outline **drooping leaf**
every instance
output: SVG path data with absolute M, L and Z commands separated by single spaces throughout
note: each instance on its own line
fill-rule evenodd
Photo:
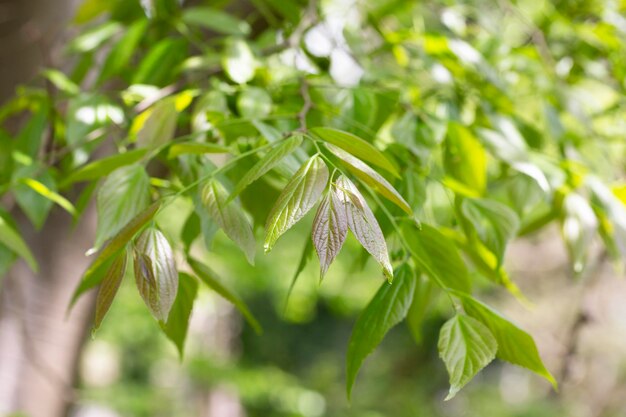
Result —
M 528 334 L 483 303 L 468 295 L 460 293 L 456 293 L 461 299 L 464 308 L 467 314 L 483 323 L 490 330 L 497 342 L 498 349 L 497 353 L 497 357 L 501 359 L 528 369 L 545 378 L 556 388 L 557 384 L 555 379 L 545 367 L 540 357 L 533 338 Z
M 294 135 L 284 140 L 285 141 L 278 146 L 272 149 L 265 155 L 252 167 L 245 174 L 239 181 L 234 188 L 227 201 L 229 202 L 237 196 L 248 186 L 280 163 L 283 158 L 290 154 L 301 145 L 303 139 L 301 135 Z
M 322 279 L 336 256 L 337 256 L 347 236 L 348 228 L 348 219 L 345 205 L 343 204 L 335 187 L 332 187 L 320 204 L 313 223 L 311 236 L 320 262 L 320 279 Z
M 147 149 L 137 149 L 130 151 L 110 156 L 92 162 L 70 173 L 61 183 L 61 187 L 77 182 L 94 180 L 105 176 L 121 167 L 133 164 L 141 160 L 147 154 Z
M 178 291 L 173 305 L 170 311 L 167 323 L 163 326 L 163 330 L 167 337 L 176 345 L 181 361 L 184 354 L 184 346 L 188 330 L 189 320 L 193 306 L 198 290 L 198 282 L 194 276 L 180 272 L 178 280 Z
M 486 153 L 480 142 L 472 133 L 469 129 L 455 122 L 448 123 L 447 135 L 445 145 L 444 166 L 449 176 L 481 195 L 484 193 L 486 186 Z
M 99 328 L 113 301 L 116 295 L 126 271 L 128 254 L 125 250 L 115 257 L 115 258 L 103 278 L 97 295 L 95 312 L 94 327 L 94 331 Z
M 271 211 L 269 215 L 266 227 L 266 234 L 264 246 L 266 252 L 270 251 L 279 237 L 302 218 L 313 206 L 318 200 L 326 186 L 329 176 L 328 168 L 319 156 L 314 156 L 301 166 L 285 187 Z
M 355 157 L 384 169 L 393 174 L 395 177 L 400 178 L 400 175 L 397 169 L 389 160 L 386 156 L 370 143 L 351 133 L 332 128 L 323 127 L 311 128 L 311 132 L 317 137 L 342 149 L 348 152 Z
M 497 342 L 487 327 L 479 321 L 471 317 L 463 315 L 456 315 L 444 324 L 440 332 L 438 346 L 439 354 L 446 366 L 450 379 L 450 390 L 446 400 L 450 399 L 481 370 L 495 358 L 497 349 Z
M 222 64 L 226 73 L 233 82 L 240 84 L 244 84 L 253 79 L 256 69 L 256 60 L 254 55 L 248 44 L 244 41 L 240 39 L 229 39 L 226 44 L 225 50 L 223 54 L 223 59 Z
M 395 204 L 409 215 L 413 214 L 410 206 L 393 186 L 387 180 L 363 162 L 337 147 L 333 145 L 326 145 L 348 168 L 354 175 L 374 190 Z
M 468 271 L 453 241 L 444 235 L 435 228 L 427 224 L 422 224 L 420 229 L 413 225 L 405 225 L 402 229 L 402 235 L 417 265 L 432 279 L 444 289 L 454 289 L 466 293 L 470 292 L 471 288 Z
M 135 279 L 140 294 L 154 317 L 161 323 L 165 323 L 175 299 L 178 287 L 178 273 L 176 267 L 173 250 L 164 235 L 157 228 L 151 227 L 142 232 L 136 240 L 133 250 Z
M 182 21 L 190 25 L 197 26 L 208 29 L 215 32 L 227 35 L 248 35 L 251 29 L 248 23 L 218 9 L 204 6 L 185 8 L 181 16 Z
M 130 61 L 145 33 L 148 27 L 148 19 L 139 19 L 129 26 L 126 32 L 111 50 L 105 60 L 98 78 L 98 82 L 101 82 L 120 72 Z
M 45 223 L 53 204 L 53 202 L 28 186 L 22 181 L 28 178 L 33 178 L 50 190 L 56 191 L 56 185 L 53 178 L 48 169 L 43 169 L 39 164 L 32 164 L 32 165 L 20 167 L 13 172 L 14 192 L 17 203 L 36 229 L 41 229 Z
M 202 188 L 202 200 L 210 215 L 224 231 L 227 236 L 237 244 L 244 253 L 251 264 L 254 264 L 255 248 L 256 244 L 253 231 L 250 223 L 239 206 L 235 202 L 227 203 L 228 193 L 222 184 L 216 180 L 211 180 Z
M 405 318 L 411 304 L 416 284 L 416 277 L 412 270 L 406 264 L 396 271 L 396 278 L 392 283 L 384 282 L 376 294 L 362 312 L 353 329 L 348 348 L 347 357 L 347 393 L 350 398 L 353 385 L 361 365 L 366 357 L 379 345 L 388 331 Z
M 335 182 L 338 196 L 345 209 L 347 219 L 348 227 L 359 242 L 374 259 L 382 266 L 384 274 L 388 280 L 393 280 L 393 272 L 384 236 L 376 219 L 365 199 L 352 182 L 344 176 L 340 176 Z
M 223 285 L 218 278 L 216 273 L 213 271 L 206 265 L 192 258 L 188 258 L 187 260 L 191 268 L 206 285 L 235 306 L 241 313 L 250 325 L 258 334 L 262 333 L 262 329 L 259 323 L 242 300 L 234 293 Z
M 463 200 L 462 205 L 462 211 L 464 216 L 469 220 L 476 232 L 479 239 L 496 257 L 498 261 L 498 266 L 502 263 L 507 243 L 515 236 L 519 227 L 519 220 L 515 211 L 503 204 L 493 200 L 483 199 L 472 199 L 468 198 Z
M 42 196 L 46 198 L 52 202 L 57 204 L 64 209 L 70 214 L 75 217 L 76 213 L 76 210 L 71 202 L 64 197 L 52 190 L 42 183 L 32 178 L 24 178 L 20 181 Z
M 211 143 L 189 142 L 184 142 L 180 143 L 175 143 L 170 146 L 167 154 L 168 158 L 172 159 L 184 154 L 193 154 L 200 155 L 210 153 L 226 153 L 230 152 L 230 148 L 220 145 Z
M 7 213 L 2 210 L 0 212 L 0 242 L 9 249 L 24 259 L 32 270 L 37 273 L 38 269 L 38 266 L 34 256 L 26 243 L 18 231 L 13 228 L 12 223 L 14 223 L 11 219 L 8 213 Z
M 74 305 L 76 301 L 83 293 L 99 284 L 103 278 L 106 271 L 107 263 L 111 261 L 111 258 L 121 250 L 146 224 L 154 218 L 160 206 L 159 202 L 151 205 L 133 218 L 99 251 L 94 259 L 85 272 L 79 284 L 73 294 L 70 302 L 69 309 Z
M 98 226 L 97 224 L 96 238 L 94 246 L 98 248 L 108 239 L 116 234 L 132 219 L 150 204 L 149 176 L 141 165 L 134 164 L 117 169 L 108 176 L 98 191 L 97 198 Z

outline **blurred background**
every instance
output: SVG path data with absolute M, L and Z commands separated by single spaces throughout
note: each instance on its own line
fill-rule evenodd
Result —
M 245 298 L 266 331 L 257 336 L 228 304 L 205 288 L 194 308 L 184 360 L 180 361 L 175 348 L 163 335 L 136 292 L 132 279 L 127 279 L 101 329 L 93 338 L 89 333 L 93 295 L 84 298 L 69 316 L 65 315 L 68 301 L 87 260 L 82 256 L 93 240 L 96 219 L 92 209 L 75 228 L 57 211 L 38 235 L 30 235 L 44 272 L 35 278 L 19 263 L 2 282 L 0 301 L 0 413 L 8 416 L 153 417 L 163 416 L 250 417 L 390 416 L 615 417 L 626 415 L 626 284 L 598 247 L 590 256 L 591 264 L 584 276 L 573 280 L 566 250 L 556 227 L 513 244 L 507 255 L 507 268 L 533 305 L 524 306 L 500 289 L 486 290 L 482 297 L 534 336 L 547 367 L 561 383 L 558 394 L 535 374 L 496 360 L 451 401 L 443 402 L 448 388 L 447 373 L 437 354 L 437 334 L 449 311 L 432 304 L 422 337 L 417 341 L 404 324 L 397 326 L 365 363 L 349 403 L 345 394 L 345 352 L 354 320 L 379 287 L 378 268 L 372 261 L 361 271 L 351 254 L 359 253 L 352 237 L 322 284 L 318 282 L 318 262 L 309 262 L 286 304 L 287 291 L 310 228 L 310 219 L 286 235 L 271 255 L 259 255 L 254 268 L 241 261 L 240 254 L 220 232 L 205 259 Z M 79 0 L 0 0 L 0 101 L 14 94 L 18 85 L 30 81 L 44 66 L 63 66 L 61 50 L 73 31 L 68 26 Z M 182 226 L 176 222 L 189 207 L 172 206 L 163 216 L 172 236 Z

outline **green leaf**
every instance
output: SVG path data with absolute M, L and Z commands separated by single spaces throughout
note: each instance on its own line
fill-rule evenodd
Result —
M 574 272 L 578 273 L 582 272 L 586 262 L 588 252 L 595 236 L 598 230 L 598 220 L 592 208 L 584 198 L 578 194 L 574 193 L 570 193 L 565 198 L 563 202 L 564 218 L 562 222 L 562 234 L 568 249 Z
M 359 159 L 356 158 L 339 148 L 333 145 L 327 145 L 330 150 L 344 163 L 353 174 L 371 188 L 395 204 L 409 215 L 413 214 L 410 206 L 393 186 L 387 180 Z
M 128 222 L 150 204 L 150 192 L 149 177 L 142 165 L 135 164 L 119 168 L 108 176 L 98 191 L 96 201 L 98 216 L 98 222 L 94 247 L 99 248 L 104 242 L 123 228 Z
M 347 236 L 348 228 L 348 218 L 345 205 L 342 203 L 340 194 L 337 192 L 336 187 L 332 187 L 323 200 L 319 207 L 314 220 L 312 228 L 312 238 L 320 263 L 320 279 L 322 279 L 343 245 Z
M 104 276 L 97 295 L 95 312 L 94 331 L 99 328 L 113 301 L 116 295 L 126 271 L 128 254 L 125 250 L 116 257 Z
M 26 166 L 22 166 L 13 172 L 14 192 L 17 203 L 35 227 L 37 229 L 41 229 L 45 223 L 53 204 L 51 200 L 45 197 L 24 183 L 24 179 L 29 178 L 33 178 L 50 190 L 56 191 L 56 185 L 50 171 L 37 164 Z
M 228 193 L 222 184 L 216 180 L 211 180 L 203 187 L 201 196 L 202 200 L 210 215 L 223 230 L 228 237 L 235 242 L 244 253 L 250 264 L 254 264 L 254 259 L 256 251 L 255 247 L 256 245 L 254 234 L 250 223 L 239 206 L 234 203 L 227 203 Z
M 286 139 L 278 146 L 272 149 L 265 155 L 252 167 L 245 174 L 239 181 L 234 188 L 227 201 L 231 201 L 253 182 L 255 181 L 265 174 L 281 162 L 286 156 L 290 154 L 301 145 L 303 139 L 301 135 L 295 135 Z
M 148 53 L 143 59 L 134 73 L 132 84 L 145 84 L 161 86 L 165 85 L 173 81 L 178 72 L 177 66 L 187 57 L 187 45 L 182 39 L 172 38 L 165 38 L 150 48 Z
M 74 95 L 80 93 L 80 88 L 62 72 L 57 70 L 51 69 L 46 69 L 42 73 L 56 88 L 65 93 L 70 95 Z
M 262 328 L 258 322 L 251 313 L 245 303 L 234 293 L 223 285 L 218 278 L 216 273 L 213 271 L 206 265 L 192 258 L 188 258 L 187 261 L 192 269 L 205 284 L 234 305 L 241 313 L 255 331 L 258 334 L 262 333 Z
M 165 323 L 175 299 L 178 287 L 178 273 L 176 267 L 173 250 L 164 235 L 153 227 L 145 230 L 136 240 L 133 248 L 135 281 L 140 294 L 153 316 L 161 323 Z
M 351 181 L 342 175 L 335 181 L 337 193 L 346 213 L 348 227 L 359 242 L 374 259 L 382 266 L 384 274 L 390 282 L 393 278 L 393 270 L 390 261 L 385 238 L 373 213 L 367 204 L 366 200 Z
M 326 187 L 329 176 L 328 168 L 319 156 L 314 156 L 301 166 L 285 187 L 271 211 L 269 215 L 266 227 L 266 234 L 264 246 L 266 252 L 270 251 L 279 237 L 302 218 L 313 206 L 317 201 Z
M 272 98 L 266 90 L 256 87 L 248 87 L 239 94 L 237 98 L 237 108 L 241 117 L 252 119 L 264 119 L 271 113 L 272 107 Z
M 151 205 L 136 216 L 130 221 L 101 249 L 85 272 L 78 286 L 74 292 L 70 302 L 69 309 L 73 306 L 80 295 L 99 284 L 103 278 L 106 271 L 106 266 L 113 256 L 126 246 L 126 245 L 147 223 L 153 219 L 160 207 L 160 203 L 158 202 Z
M 117 22 L 109 20 L 84 32 L 72 40 L 69 46 L 70 50 L 81 53 L 85 53 L 96 49 L 105 42 L 122 30 L 122 25 Z
M 455 122 L 449 122 L 445 145 L 444 164 L 447 173 L 455 180 L 474 190 L 480 195 L 484 194 L 487 179 L 486 172 L 487 168 L 486 153 L 480 142 L 472 133 L 469 129 Z
M 181 155 L 188 154 L 193 154 L 200 155 L 210 153 L 230 153 L 230 148 L 220 145 L 211 143 L 189 142 L 183 142 L 181 143 L 175 143 L 170 146 L 168 152 L 167 157 L 171 159 L 175 158 Z
M 134 22 L 111 50 L 105 60 L 98 78 L 98 82 L 105 80 L 121 72 L 129 63 L 138 46 L 143 38 L 148 27 L 148 20 L 141 19 Z
M 355 324 L 349 343 L 347 355 L 347 394 L 350 399 L 353 385 L 359 370 L 365 358 L 380 344 L 387 332 L 405 318 L 411 304 L 416 284 L 416 277 L 412 270 L 406 264 L 396 270 L 396 278 L 393 283 L 384 282 L 362 313 Z
M 515 236 L 519 228 L 519 220 L 517 214 L 511 209 L 505 205 L 494 200 L 482 199 L 472 199 L 468 198 L 463 200 L 462 205 L 462 211 L 464 216 L 470 221 L 476 232 L 480 241 L 496 256 L 499 267 L 502 263 L 507 243 Z
M 397 178 L 401 178 L 397 169 L 387 157 L 370 143 L 351 133 L 332 128 L 322 127 L 318 127 L 310 130 L 315 136 L 325 141 L 341 148 L 360 160 L 367 162 L 384 169 L 391 173 Z
M 176 129 L 178 114 L 176 107 L 175 100 L 167 98 L 158 102 L 154 106 L 138 116 L 131 129 L 131 138 L 135 140 L 140 146 L 151 148 L 156 148 L 167 143 L 173 139 Z
M 37 273 L 38 269 L 38 266 L 34 256 L 28 246 L 19 233 L 19 232 L 14 229 L 11 224 L 14 223 L 7 212 L 0 211 L 0 242 L 9 249 L 24 259 L 32 270 Z
M 249 34 L 251 29 L 248 23 L 222 11 L 209 7 L 200 6 L 185 9 L 181 17 L 182 21 L 189 25 L 198 26 L 202 27 L 221 34 L 230 35 L 240 35 L 244 36 Z
M 416 344 L 421 344 L 423 340 L 423 333 L 422 329 L 428 308 L 433 298 L 433 290 L 434 286 L 433 281 L 425 277 L 418 275 L 414 297 L 406 319 L 410 331 Z
M 53 191 L 47 187 L 42 183 L 34 179 L 30 178 L 22 178 L 20 181 L 42 196 L 55 203 L 60 206 L 73 216 L 77 215 L 76 214 L 76 210 L 70 201 L 54 191 Z
M 452 289 L 467 293 L 471 292 L 471 286 L 468 271 L 453 241 L 444 235 L 435 228 L 427 224 L 422 224 L 420 229 L 413 225 L 406 224 L 402 229 L 402 235 L 417 265 L 431 278 L 444 289 Z
M 61 182 L 61 186 L 66 186 L 76 182 L 95 180 L 107 175 L 121 167 L 133 164 L 141 160 L 147 154 L 147 149 L 136 149 L 134 150 L 104 158 L 94 161 L 72 172 Z
M 313 244 L 312 240 L 307 238 L 306 242 L 301 255 L 296 269 L 293 276 L 286 296 L 285 305 L 285 312 L 287 307 L 290 296 L 300 275 L 304 270 L 310 257 L 311 257 L 313 250 Z
M 255 57 L 252 51 L 246 42 L 240 39 L 229 39 L 224 50 L 222 64 L 226 73 L 231 80 L 238 84 L 244 84 L 251 80 L 254 76 L 257 66 Z
M 167 323 L 163 326 L 163 330 L 166 335 L 176 346 L 181 360 L 183 360 L 185 340 L 188 332 L 189 320 L 193 306 L 198 290 L 198 282 L 195 277 L 181 272 L 179 274 L 177 295 L 168 317 Z
M 495 358 L 498 346 L 494 337 L 486 326 L 476 319 L 463 315 L 457 315 L 444 324 L 440 332 L 438 346 L 439 354 L 446 366 L 450 379 L 450 390 L 446 400 L 453 398 L 460 389 L 465 385 L 481 370 Z
M 461 298 L 466 313 L 484 324 L 491 332 L 495 338 L 498 346 L 497 357 L 501 359 L 528 369 L 547 379 L 556 389 L 557 384 L 554 378 L 545 367 L 539 355 L 537 348 L 533 339 L 530 335 L 522 330 L 500 315 L 489 307 L 479 301 L 468 295 L 460 293 L 455 294 Z

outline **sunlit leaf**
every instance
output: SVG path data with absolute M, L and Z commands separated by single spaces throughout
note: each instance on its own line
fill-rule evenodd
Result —
M 348 348 L 347 357 L 347 393 L 350 398 L 353 385 L 361 365 L 366 357 L 380 344 L 387 332 L 405 318 L 411 304 L 416 284 L 416 276 L 408 266 L 404 265 L 396 271 L 396 277 L 393 283 L 384 282 L 374 297 L 365 308 L 358 319 L 353 329 Z
M 329 176 L 328 168 L 319 156 L 314 156 L 304 163 L 287 184 L 274 205 L 269 215 L 266 227 L 266 233 L 264 247 L 266 252 L 270 251 L 279 237 L 301 219 L 313 206 L 317 201 L 326 187 Z
M 335 182 L 337 195 L 345 210 L 349 229 L 370 255 L 382 266 L 384 274 L 389 281 L 393 278 L 393 272 L 384 236 L 376 219 L 365 199 L 352 182 L 344 176 L 340 176 Z
M 443 325 L 440 332 L 438 346 L 439 354 L 446 366 L 450 379 L 450 390 L 446 400 L 450 399 L 481 370 L 495 358 L 497 349 L 497 342 L 487 327 L 479 321 L 470 317 L 457 314 Z
M 263 119 L 271 113 L 272 107 L 272 98 L 266 90 L 256 87 L 248 87 L 239 94 L 237 98 L 237 108 L 241 117 L 253 119 Z
M 255 57 L 247 43 L 240 39 L 231 39 L 227 42 L 223 57 L 222 64 L 229 78 L 236 83 L 243 84 L 251 80 L 254 76 L 257 66 Z
M 256 244 L 252 227 L 242 210 L 235 202 L 227 203 L 228 193 L 222 184 L 216 180 L 211 180 L 202 188 L 202 200 L 210 215 L 224 231 L 229 238 L 235 242 L 244 253 L 248 259 L 249 263 L 254 264 L 255 248 Z
M 469 129 L 455 122 L 451 122 L 448 126 L 447 136 L 445 143 L 445 154 L 444 163 L 446 171 L 451 177 L 482 195 L 486 187 L 486 171 L 487 167 L 485 151 L 481 144 Z
M 192 269 L 205 284 L 224 298 L 233 304 L 241 313 L 255 331 L 259 334 L 262 332 L 261 326 L 251 313 L 245 303 L 234 293 L 223 285 L 218 278 L 216 273 L 213 271 L 206 265 L 192 258 L 188 258 L 187 260 Z
M 76 210 L 71 202 L 64 197 L 52 190 L 47 187 L 42 183 L 34 179 L 30 178 L 24 178 L 20 181 L 25 184 L 33 190 L 44 197 L 53 202 L 57 204 L 64 209 L 73 216 L 76 215 Z
M 131 137 L 141 146 L 153 148 L 163 145 L 171 141 L 175 133 L 178 114 L 174 100 L 168 98 L 158 102 L 154 106 L 138 116 L 131 127 Z
M 133 247 L 135 281 L 140 294 L 154 317 L 161 323 L 165 323 L 175 299 L 178 288 L 178 273 L 176 267 L 173 250 L 164 235 L 157 229 L 153 227 L 147 229 L 138 236 Z

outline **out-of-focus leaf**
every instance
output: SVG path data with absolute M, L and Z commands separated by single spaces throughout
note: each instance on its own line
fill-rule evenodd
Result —
M 74 22 L 78 24 L 83 24 L 97 17 L 106 11 L 110 8 L 112 2 L 109 0 L 86 0 L 82 2 L 78 8 L 74 17 Z
M 515 236 L 519 227 L 519 220 L 516 213 L 511 209 L 505 205 L 494 200 L 482 199 L 468 199 L 463 199 L 462 206 L 463 215 L 470 221 L 480 240 L 496 257 L 498 261 L 498 266 L 502 263 L 507 243 Z
M 176 108 L 175 101 L 170 98 L 167 98 L 160 101 L 151 108 L 145 111 L 136 118 L 131 129 L 131 138 L 134 138 L 139 145 L 150 148 L 155 148 L 171 141 L 175 134 L 178 115 Z
M 142 298 L 154 317 L 162 324 L 166 322 L 170 311 L 175 299 L 178 288 L 178 273 L 176 267 L 173 250 L 164 235 L 153 227 L 145 230 L 136 240 L 133 249 L 135 278 L 137 287 Z
M 282 161 L 286 156 L 290 154 L 301 145 L 303 139 L 301 135 L 294 135 L 284 140 L 280 145 L 275 147 L 265 155 L 252 167 L 245 174 L 239 181 L 234 188 L 228 199 L 230 201 L 240 194 L 246 187 L 268 172 Z
M 187 50 L 185 42 L 181 39 L 169 38 L 165 38 L 152 47 L 144 58 L 135 72 L 132 81 L 133 84 L 146 84 L 162 86 L 172 82 L 176 76 L 178 71 L 177 66 L 187 57 Z
M 384 236 L 376 219 L 365 199 L 352 182 L 344 176 L 340 176 L 335 182 L 336 186 L 336 190 L 340 202 L 344 207 L 347 219 L 348 227 L 359 242 L 374 259 L 382 266 L 384 274 L 390 282 L 393 278 L 393 272 Z
M 116 257 L 104 276 L 98 292 L 96 303 L 94 326 L 94 331 L 99 328 L 115 297 L 126 271 L 128 254 L 125 250 Z
M 145 33 L 148 27 L 148 20 L 141 19 L 134 22 L 111 50 L 108 55 L 102 67 L 98 80 L 100 82 L 109 78 L 114 75 L 118 74 L 130 61 Z
M 80 88 L 63 73 L 57 70 L 51 69 L 47 69 L 43 71 L 43 75 L 58 89 L 63 92 L 70 95 L 74 95 L 80 92 Z
M 533 338 L 528 334 L 487 306 L 467 294 L 456 293 L 461 299 L 466 313 L 484 324 L 490 330 L 497 342 L 498 348 L 497 357 L 530 370 L 545 378 L 556 388 L 557 384 L 554 378 L 545 367 L 540 357 Z
M 107 269 L 107 263 L 111 263 L 111 258 L 126 246 L 126 245 L 148 222 L 152 220 L 160 207 L 158 202 L 151 205 L 136 216 L 123 227 L 98 253 L 83 275 L 82 279 L 73 294 L 69 307 L 70 309 L 84 292 L 99 284 L 102 280 Z
M 113 171 L 106 179 L 98 191 L 97 202 L 98 222 L 94 247 L 98 248 L 108 239 L 116 234 L 133 218 L 150 204 L 150 179 L 143 166 L 135 164 L 126 166 Z
M 61 186 L 69 185 L 76 182 L 87 181 L 98 179 L 107 175 L 119 168 L 133 164 L 141 160 L 147 154 L 147 149 L 137 149 L 127 152 L 114 155 L 94 161 L 72 172 L 61 182 Z
M 454 289 L 466 293 L 471 292 L 471 286 L 467 269 L 453 241 L 444 235 L 435 228 L 427 224 L 422 224 L 420 229 L 413 225 L 405 225 L 402 229 L 402 234 L 415 261 L 420 268 L 439 285 L 445 289 Z
M 64 197 L 52 190 L 47 187 L 42 183 L 34 179 L 30 178 L 24 178 L 20 181 L 25 184 L 40 195 L 57 204 L 64 209 L 70 214 L 74 217 L 76 214 L 76 210 L 70 201 Z
M 199 6 L 185 9 L 181 17 L 184 22 L 190 25 L 199 26 L 221 34 L 230 35 L 245 35 L 249 34 L 251 29 L 247 22 L 240 20 L 235 17 L 220 10 L 204 6 Z
M 238 84 L 244 84 L 251 80 L 254 76 L 257 67 L 255 56 L 246 42 L 240 39 L 229 39 L 224 50 L 222 64 L 227 74 L 231 80 Z
M 256 87 L 248 87 L 241 92 L 237 98 L 237 108 L 241 117 L 252 119 L 263 119 L 271 113 L 272 107 L 272 98 L 266 90 Z
M 345 205 L 343 204 L 335 187 L 331 187 L 325 198 L 322 200 L 315 217 L 312 228 L 312 240 L 316 249 L 320 263 L 320 279 L 322 279 L 331 264 L 340 251 L 347 236 L 348 228 L 348 219 Z
M 8 213 L 7 213 L 0 209 L 0 242 L 9 249 L 24 259 L 32 270 L 37 273 L 38 267 L 36 260 L 25 241 L 23 239 L 18 231 L 12 226 L 13 222 Z
M 586 262 L 588 250 L 593 239 L 598 229 L 598 222 L 597 218 L 588 202 L 581 195 L 574 193 L 570 193 L 565 198 L 563 202 L 564 218 L 562 224 L 562 231 L 563 237 L 567 245 L 573 266 L 574 271 L 578 273 L 582 272 Z
M 487 327 L 479 321 L 471 317 L 463 315 L 456 315 L 444 324 L 440 332 L 438 346 L 439 354 L 446 366 L 450 379 L 450 390 L 446 400 L 450 399 L 481 370 L 495 358 L 497 349 L 497 342 Z
M 350 398 L 353 385 L 361 365 L 366 357 L 380 344 L 387 332 L 405 318 L 411 304 L 416 284 L 416 277 L 411 268 L 405 265 L 396 271 L 396 278 L 393 283 L 384 282 L 374 297 L 362 312 L 355 325 L 349 343 L 347 355 L 347 393 Z
M 306 266 L 308 261 L 313 253 L 313 244 L 312 240 L 307 238 L 299 261 L 291 281 L 287 294 L 285 302 L 285 310 L 286 308 L 291 294 L 300 275 L 303 271 Z
M 193 154 L 200 155 L 210 153 L 230 153 L 230 148 L 220 145 L 211 143 L 189 142 L 184 142 L 182 143 L 176 143 L 169 146 L 168 154 L 168 158 L 172 159 L 185 154 Z
M 484 193 L 486 186 L 486 171 L 487 167 L 485 150 L 469 129 L 455 122 L 449 123 L 445 145 L 445 150 L 444 165 L 447 173 L 457 181 L 476 191 L 480 196 Z
M 198 282 L 194 276 L 180 272 L 178 280 L 178 291 L 173 305 L 170 311 L 167 323 L 163 326 L 163 330 L 167 337 L 174 343 L 177 348 L 181 361 L 184 354 L 184 346 L 188 330 L 189 320 L 198 290 Z
M 423 340 L 422 328 L 426 314 L 426 313 L 431 302 L 433 291 L 433 282 L 420 274 L 417 279 L 416 287 L 411 306 L 407 315 L 407 324 L 415 342 L 419 345 Z
M 188 258 L 188 262 L 192 269 L 206 285 L 235 306 L 239 310 L 250 325 L 258 334 L 262 333 L 262 329 L 259 323 L 251 313 L 245 303 L 235 294 L 221 283 L 217 276 L 217 274 L 206 265 L 192 258 Z
M 413 214 L 410 206 L 393 186 L 379 174 L 359 159 L 354 157 L 341 149 L 333 145 L 327 145 L 330 150 L 345 163 L 349 170 L 357 177 L 371 188 L 395 204 L 409 215 Z
M 368 142 L 353 134 L 332 128 L 322 127 L 312 128 L 310 132 L 317 137 L 342 149 L 348 152 L 355 157 L 384 169 L 391 173 L 398 178 L 401 178 L 397 169 L 382 152 Z
M 236 243 L 246 256 L 250 264 L 254 264 L 255 249 L 256 243 L 252 227 L 248 220 L 239 206 L 233 202 L 227 203 L 228 193 L 222 184 L 216 180 L 211 180 L 202 188 L 202 200 L 210 215 L 224 231 L 227 236 Z
M 28 186 L 22 181 L 28 178 L 33 178 L 50 190 L 56 191 L 56 185 L 53 178 L 48 169 L 45 169 L 39 165 L 34 164 L 27 166 L 23 166 L 15 170 L 13 174 L 14 192 L 17 203 L 35 227 L 37 229 L 41 229 L 45 222 L 52 207 L 53 202 Z
M 76 52 L 83 53 L 93 51 L 116 34 L 122 30 L 122 26 L 120 23 L 113 21 L 106 21 L 106 22 L 92 28 L 84 32 L 72 40 L 69 46 L 69 49 Z
M 18 151 L 34 159 L 36 158 L 41 146 L 42 140 L 48 121 L 47 111 L 42 108 L 31 116 L 31 117 L 21 130 L 15 139 L 14 150 Z
M 326 187 L 329 176 L 328 168 L 319 156 L 314 156 L 301 166 L 301 167 L 290 180 L 274 205 L 267 221 L 264 247 L 266 252 L 270 251 L 279 237 L 302 218 L 313 206 L 317 201 Z

